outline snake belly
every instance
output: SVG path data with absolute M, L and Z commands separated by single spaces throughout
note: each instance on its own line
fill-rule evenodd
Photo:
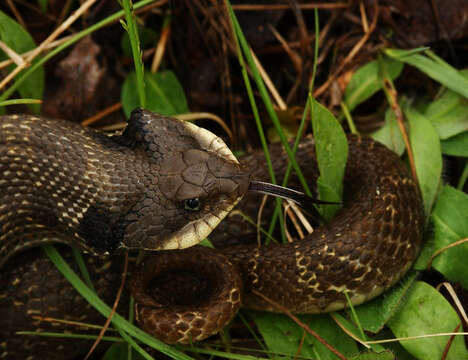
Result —
M 418 253 L 422 238 L 424 220 L 421 197 L 417 186 L 398 157 L 385 147 L 369 139 L 352 136 L 348 139 L 349 157 L 345 175 L 344 206 L 332 222 L 317 229 L 305 238 L 291 243 L 262 246 L 247 244 L 229 246 L 215 252 L 215 257 L 223 256 L 223 261 L 238 270 L 242 289 L 238 292 L 230 290 L 220 302 L 242 305 L 254 309 L 272 311 L 278 310 L 254 294 L 253 289 L 295 313 L 316 313 L 336 310 L 346 306 L 344 291 L 348 292 L 352 302 L 358 304 L 375 297 L 396 283 L 409 268 Z M 20 219 L 31 214 L 17 214 L 15 219 L 3 224 L 1 235 L 11 234 L 0 242 L 0 262 L 8 255 L 19 264 L 7 264 L 8 273 L 0 269 L 3 283 L 13 270 L 15 279 L 8 279 L 10 286 L 0 289 L 0 311 L 18 304 L 26 310 L 34 300 L 34 288 L 38 283 L 29 284 L 28 276 L 36 282 L 42 281 L 36 277 L 38 252 L 17 255 L 18 240 L 13 230 L 21 226 Z M 65 229 L 67 234 L 77 235 L 72 245 L 94 250 L 100 246 L 107 250 L 113 250 L 117 245 L 112 235 L 118 230 L 120 240 L 125 239 L 126 230 L 132 220 L 137 221 L 140 212 L 133 212 L 135 195 L 113 211 L 126 210 L 124 221 L 109 221 L 108 213 L 101 207 L 92 214 L 107 221 L 91 223 L 96 227 L 104 226 L 106 236 L 97 238 L 89 232 L 93 226 L 87 225 L 87 232 L 79 232 L 82 219 L 91 220 L 83 214 L 75 217 L 74 225 Z M 206 337 L 206 328 L 212 329 L 209 320 L 217 315 L 204 316 L 184 303 L 178 316 L 183 327 L 175 331 L 178 338 L 164 339 L 169 342 L 184 341 Z M 225 241 L 231 242 L 234 236 L 249 237 L 255 232 L 236 216 L 232 216 L 219 224 L 212 235 L 214 242 Z M 61 241 L 63 216 L 39 228 L 26 226 L 35 242 L 27 241 L 29 248 L 43 241 L 44 233 L 48 240 Z M 300 145 L 298 156 L 306 165 L 302 165 L 312 184 L 317 177 L 317 166 L 314 159 L 314 144 L 309 138 Z M 142 152 L 147 153 L 155 150 L 148 146 L 142 149 L 132 143 L 119 149 L 118 162 L 138 163 Z M 243 165 L 251 171 L 250 177 L 265 181 L 265 166 L 259 154 L 252 154 L 242 160 Z M 143 173 L 131 174 L 125 188 L 134 185 L 142 192 L 148 188 L 136 186 L 146 179 L 145 186 L 155 174 L 145 174 L 145 166 L 136 167 Z M 235 193 L 221 210 L 227 213 L 245 192 L 245 186 L 231 186 L 224 187 Z M 248 193 L 239 205 L 240 209 L 255 216 L 254 208 L 258 207 L 258 198 Z M 280 147 L 272 147 L 275 170 L 285 169 L 287 161 Z M 156 316 L 147 315 L 145 329 L 169 332 L 167 328 L 154 323 Z M 34 205 L 31 211 L 41 213 L 50 203 L 36 202 L 32 195 L 24 199 Z M 13 339 L 13 320 L 7 318 L 6 322 L 0 322 L 0 329 Z M 47 296 L 54 298 L 54 294 L 42 293 L 40 302 L 43 316 L 49 312 Z M 0 345 L 7 354 L 14 354 L 11 347 L 19 342 L 8 339 Z M 227 166 L 232 177 L 242 177 L 240 169 L 229 160 Z M 110 266 L 97 266 L 97 278 L 109 277 Z M 15 305 L 7 300 L 19 282 L 23 287 L 23 294 L 13 294 Z M 60 275 L 40 259 L 42 273 Z M 61 170 L 53 162 L 48 170 L 52 175 L 56 172 L 60 183 Z M 61 301 L 50 301 L 54 314 L 60 313 Z M 83 131 L 77 127 L 62 124 L 66 133 Z M 74 143 L 81 150 L 87 147 L 88 137 Z M 10 174 L 1 181 L 19 181 L 20 176 Z M 193 146 L 193 141 L 182 139 L 186 152 Z M 82 187 L 72 176 L 66 176 L 72 186 Z M 3 197 L 0 209 L 9 205 L 12 199 Z M 22 161 L 38 161 L 31 152 Z M 70 286 L 62 284 L 61 292 L 74 292 Z M 96 181 L 104 183 L 106 174 L 98 174 Z M 141 243 L 131 237 L 131 242 L 137 249 Z M 71 209 L 75 206 L 71 199 L 64 208 Z M 142 141 L 137 130 L 132 138 Z M 82 199 L 83 193 L 77 193 L 76 200 Z M 196 272 L 196 265 L 191 265 L 190 272 Z M 23 267 L 21 273 L 14 271 L 19 267 Z M 188 248 L 189 257 L 195 258 Z M 60 142 L 60 135 L 53 139 Z M 155 256 L 164 256 L 164 251 Z M 89 234 L 91 242 L 86 240 Z M 140 223 L 145 225 L 149 220 Z M 149 259 L 145 263 L 154 261 Z

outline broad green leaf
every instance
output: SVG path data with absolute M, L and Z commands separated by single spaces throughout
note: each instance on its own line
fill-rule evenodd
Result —
M 262 335 L 269 350 L 277 354 L 283 354 L 292 358 L 297 354 L 304 331 L 302 328 L 285 315 L 272 313 L 260 312 L 251 312 L 255 322 L 259 330 Z M 357 353 L 357 347 L 354 341 L 344 334 L 328 315 L 324 314 L 322 315 L 308 315 L 300 316 L 300 319 L 327 341 L 331 345 L 347 357 Z M 300 355 L 303 357 L 314 359 L 319 358 L 323 360 L 334 359 L 338 358 L 333 354 L 308 333 L 304 340 Z
M 394 112 L 390 109 L 385 112 L 385 123 L 383 127 L 373 133 L 371 136 L 373 139 L 385 145 L 400 156 L 405 152 L 405 146 Z
M 467 131 L 460 134 L 450 138 L 446 140 L 441 141 L 442 152 L 446 155 L 465 157 L 468 157 L 468 131 Z
M 172 71 L 164 71 L 153 74 L 146 72 L 144 78 L 146 84 L 145 88 L 146 96 L 146 109 L 168 116 L 185 113 L 189 111 L 187 103 L 183 89 L 176 77 Z M 127 76 L 122 89 L 122 103 L 125 114 L 129 116 L 132 110 L 139 106 L 139 98 L 136 89 L 136 74 L 133 72 Z
M 382 74 L 380 74 L 380 65 L 377 59 L 366 64 L 357 70 L 353 75 L 344 92 L 344 100 L 349 110 L 352 111 L 355 107 L 369 98 L 382 88 L 383 81 L 382 80 Z M 399 62 L 387 57 L 382 57 L 381 65 L 385 67 L 385 71 L 392 80 L 399 76 L 403 68 L 403 63 Z
M 442 295 L 429 285 L 419 280 L 412 288 L 408 294 L 406 301 L 392 319 L 388 323 L 396 337 L 407 337 L 450 332 L 454 332 L 460 321 L 456 312 Z M 404 340 L 400 341 L 401 345 L 410 353 L 418 359 L 423 360 L 440 360 L 450 336 L 442 336 L 419 339 Z M 468 359 L 468 354 L 462 336 L 455 336 L 454 340 L 450 347 L 446 359 L 451 360 Z
M 468 195 L 449 186 L 444 186 L 438 199 L 431 217 L 431 221 L 433 225 L 433 236 L 428 242 L 424 248 L 415 266 L 421 270 L 426 269 L 431 256 L 436 251 L 458 240 L 468 237 Z M 455 282 L 459 282 L 468 290 L 468 242 L 449 249 L 448 249 L 437 256 L 433 261 L 432 266 L 444 275 L 449 280 Z
M 413 151 L 417 175 L 423 198 L 426 218 L 428 218 L 437 194 L 441 182 L 442 162 L 442 157 L 440 145 L 440 141 L 438 135 L 430 121 L 425 117 L 411 108 L 412 107 L 406 107 L 405 112 L 410 125 L 410 141 Z
M 6 44 L 17 53 L 21 54 L 35 48 L 36 46 L 32 38 L 23 27 L 4 13 L 0 11 L 0 40 Z M 44 87 L 44 70 L 42 66 L 36 70 L 19 86 L 18 91 L 23 98 L 42 99 Z M 34 113 L 40 113 L 40 104 L 29 104 L 29 106 Z M 8 59 L 8 56 L 0 49 L 0 60 Z M 15 65 L 10 65 L 7 70 L 11 71 L 17 66 Z M 20 76 L 24 73 L 24 70 L 17 75 Z
M 451 90 L 446 90 L 440 98 L 430 103 L 425 112 L 425 116 L 432 122 L 438 133 L 441 139 L 446 139 L 450 137 L 461 133 L 468 130 L 468 99 Z M 459 72 L 466 78 L 468 75 L 466 71 Z
M 406 295 L 416 280 L 418 275 L 417 272 L 412 272 L 408 275 L 394 287 L 380 296 L 373 300 L 355 308 L 359 321 L 364 330 L 374 333 L 380 332 L 384 326 L 397 310 L 399 306 L 406 297 Z
M 462 95 L 466 98 L 468 97 L 468 79 L 463 76 L 460 71 L 457 70 L 447 63 L 446 63 L 441 60 L 437 61 L 423 55 L 411 51 L 395 49 L 388 49 L 383 52 L 393 59 L 407 63 L 417 68 L 428 76 L 452 90 Z
M 341 202 L 343 191 L 343 180 L 346 163 L 348 155 L 347 139 L 341 126 L 331 113 L 314 99 L 312 99 L 311 106 L 311 116 L 316 148 L 317 159 L 320 175 L 317 181 L 319 196 L 320 199 L 326 201 Z M 322 216 L 327 220 L 331 219 L 336 211 L 339 209 L 339 205 L 324 205 L 320 207 Z

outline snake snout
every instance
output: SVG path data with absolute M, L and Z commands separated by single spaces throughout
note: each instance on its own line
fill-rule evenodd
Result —
M 130 285 L 133 296 L 138 299 L 135 310 L 137 320 L 143 329 L 157 338 L 167 343 L 188 343 L 202 340 L 220 331 L 232 318 L 236 313 L 241 304 L 242 283 L 236 267 L 224 256 L 208 248 L 197 246 L 189 249 L 174 251 L 164 251 L 153 254 L 145 260 L 142 266 L 133 274 Z

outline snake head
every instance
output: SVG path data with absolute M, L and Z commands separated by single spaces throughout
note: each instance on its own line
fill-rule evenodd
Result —
M 122 247 L 152 250 L 180 249 L 195 245 L 207 237 L 243 196 L 248 189 L 250 181 L 250 172 L 240 164 L 224 142 L 213 133 L 187 122 L 139 109 L 132 113 L 127 130 L 123 135 L 130 138 L 134 145 L 143 149 L 153 170 L 152 185 L 145 193 L 143 199 L 136 204 L 128 216 L 133 221 L 126 227 Z

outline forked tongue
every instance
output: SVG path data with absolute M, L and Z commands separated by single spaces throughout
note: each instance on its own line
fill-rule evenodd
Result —
M 314 204 L 326 204 L 335 205 L 340 203 L 336 202 L 332 202 L 324 201 L 311 197 L 302 192 L 285 187 L 265 182 L 251 180 L 248 191 L 269 195 L 281 198 L 286 200 L 290 200 L 294 202 L 304 209 L 310 212 L 313 217 L 317 220 L 323 220 L 315 208 Z

